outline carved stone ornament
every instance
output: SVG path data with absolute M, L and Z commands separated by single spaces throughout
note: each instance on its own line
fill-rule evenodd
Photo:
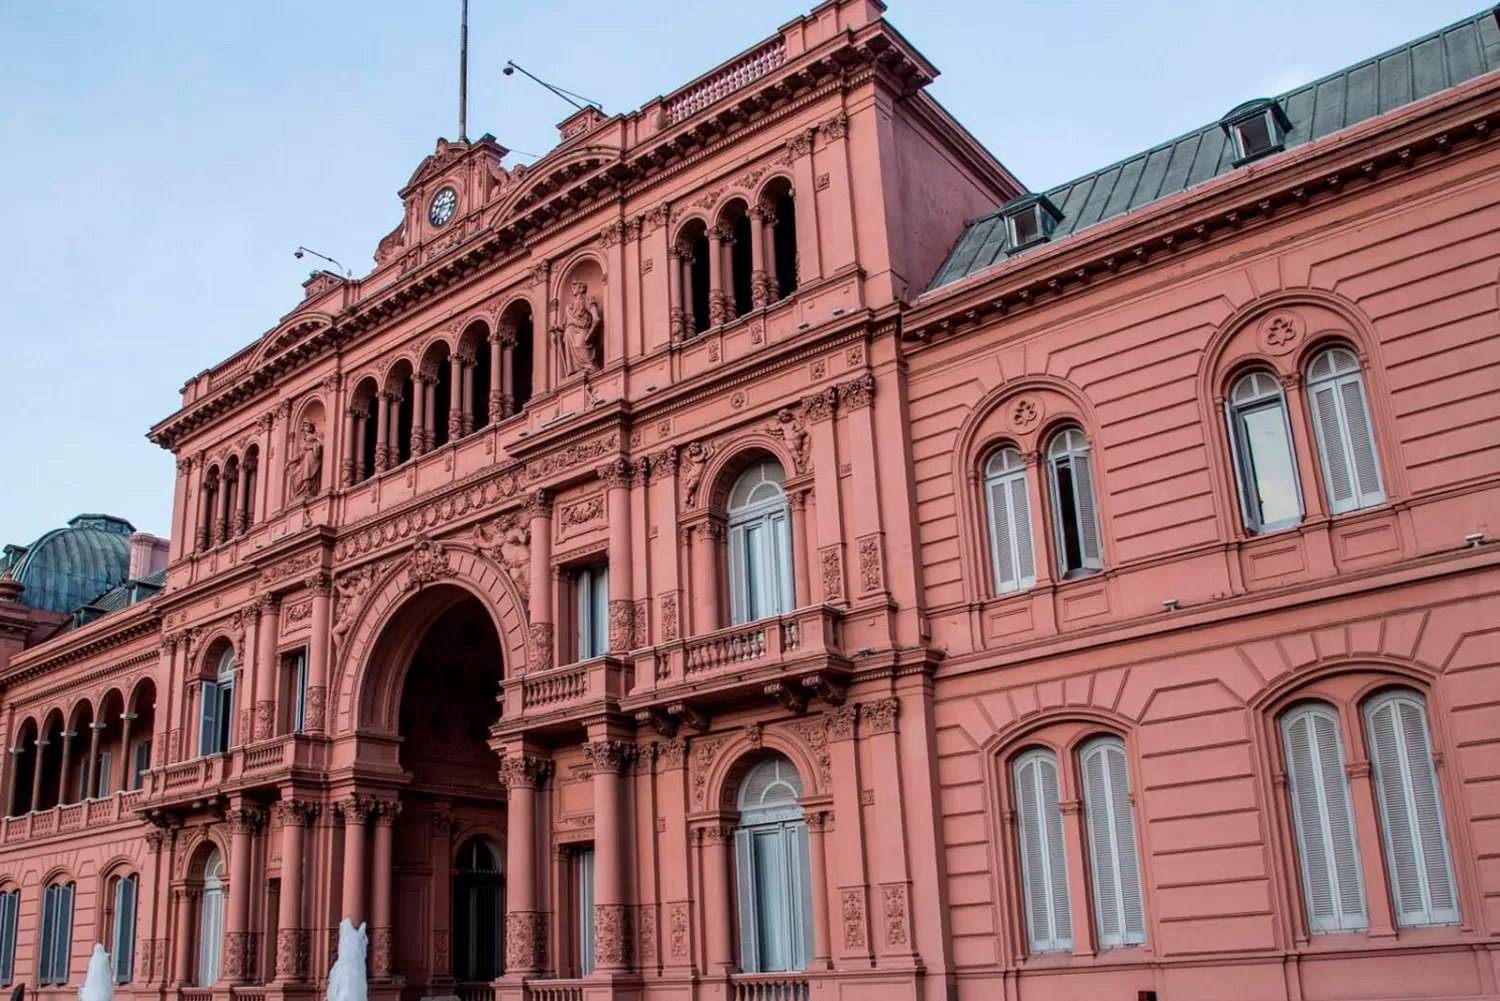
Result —
M 1036 428 L 1044 415 L 1044 405 L 1042 399 L 1032 394 L 1024 394 L 1011 402 L 1006 409 L 1007 422 L 1012 430 L 1018 433 L 1028 433 Z
M 888 946 L 907 946 L 909 938 L 907 928 L 907 890 L 904 884 L 885 885 L 881 889 L 885 931 L 885 941 Z
M 893 697 L 872 703 L 860 704 L 859 709 L 859 717 L 861 732 L 867 736 L 892 732 L 896 726 L 896 721 L 899 714 L 899 701 Z
M 541 969 L 545 963 L 547 934 L 545 915 L 540 912 L 512 912 L 506 915 L 506 965 L 509 970 L 530 972 Z
M 482 552 L 494 559 L 502 566 L 525 604 L 529 607 L 530 589 L 529 570 L 531 533 L 529 523 L 515 511 L 499 518 L 490 527 L 480 523 L 475 526 L 476 539 Z
M 296 981 L 306 980 L 310 965 L 310 955 L 311 935 L 307 929 L 278 929 L 276 941 L 276 972 L 279 977 Z
M 569 285 L 570 297 L 564 311 L 562 324 L 559 330 L 560 357 L 565 378 L 596 371 L 600 366 L 598 355 L 602 346 L 603 312 L 598 300 L 588 294 L 588 284 L 581 280 L 575 280 Z
M 612 652 L 621 653 L 629 650 L 634 639 L 635 629 L 635 603 L 628 599 L 610 599 L 608 608 L 609 624 L 609 647 Z
M 456 572 L 450 565 L 443 545 L 423 536 L 419 536 L 411 551 L 407 569 L 406 590 L 415 590 L 444 578 L 454 576 Z
M 854 706 L 841 706 L 825 712 L 824 717 L 826 723 L 828 740 L 833 741 L 845 741 L 854 739 L 857 710 Z
M 595 952 L 597 965 L 607 967 L 628 967 L 631 961 L 630 946 L 632 938 L 630 907 L 623 904 L 596 904 L 594 910 Z
M 867 595 L 884 589 L 882 547 L 879 533 L 860 539 L 857 544 L 860 586 L 861 593 Z
M 681 464 L 683 479 L 683 487 L 684 505 L 691 506 L 695 503 L 704 472 L 704 467 L 713 453 L 713 448 L 697 440 L 689 444 L 681 455 Z
M 801 405 L 804 419 L 812 424 L 832 419 L 838 403 L 838 389 L 831 386 L 802 400 Z
M 355 611 L 363 597 L 372 589 L 375 578 L 375 567 L 371 564 L 366 564 L 340 574 L 334 578 L 333 631 L 336 640 L 341 640 L 353 621 Z
M 1288 354 L 1295 350 L 1302 340 L 1305 332 L 1305 324 L 1300 314 L 1287 310 L 1278 310 L 1269 314 L 1260 322 L 1257 332 L 1258 341 L 1262 349 L 1271 354 L 1279 356 Z
M 820 549 L 819 555 L 824 601 L 837 601 L 843 599 L 843 567 L 841 547 L 837 544 Z
M 618 740 L 607 739 L 584 743 L 583 748 L 585 758 L 594 770 L 621 773 L 626 771 L 639 753 L 639 747 L 634 743 Z
M 668 907 L 668 928 L 671 958 L 675 961 L 686 961 L 688 954 L 690 927 L 688 905 L 684 903 L 673 903 Z
M 782 408 L 777 414 L 773 423 L 766 427 L 767 433 L 784 441 L 791 452 L 796 472 L 801 474 L 807 470 L 810 450 L 810 441 L 806 429 L 790 408 Z
M 528 637 L 530 649 L 534 660 L 533 670 L 543 670 L 553 666 L 554 658 L 554 640 L 555 628 L 553 623 L 533 622 L 528 625 Z
M 867 373 L 857 378 L 839 385 L 839 403 L 849 409 L 860 409 L 871 405 L 875 389 L 875 380 L 873 375 Z
M 296 446 L 286 461 L 286 475 L 292 498 L 305 500 L 316 496 L 320 488 L 324 451 L 322 438 L 312 421 L 304 420 L 301 425 Z
M 857 889 L 846 889 L 841 892 L 841 909 L 844 943 L 845 949 L 860 950 L 866 949 L 865 923 L 863 893 Z
M 540 787 L 553 772 L 554 765 L 551 760 L 528 755 L 508 755 L 501 761 L 500 774 L 501 781 L 508 789 L 523 788 L 535 789 Z
M 672 642 L 677 640 L 679 636 L 678 601 L 677 591 L 671 591 L 662 595 L 660 605 L 661 627 L 661 634 L 662 642 Z

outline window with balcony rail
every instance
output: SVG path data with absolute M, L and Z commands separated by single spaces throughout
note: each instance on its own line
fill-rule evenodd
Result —
M 215 679 L 201 682 L 199 749 L 200 756 L 221 753 L 229 749 L 232 743 L 235 682 L 235 664 L 233 647 L 226 644 L 220 656 Z
M 808 833 L 800 801 L 804 786 L 791 760 L 776 754 L 755 765 L 741 781 L 739 792 L 740 819 L 736 837 L 736 861 L 741 970 L 748 973 L 775 973 L 805 970 L 813 950 L 812 915 L 813 904 Z
M 783 487 L 784 471 L 776 460 L 766 457 L 742 472 L 731 490 L 728 507 L 728 559 L 732 623 L 737 625 L 791 612 L 795 606 L 793 594 L 793 554 L 787 497 Z
M 605 563 L 580 568 L 572 574 L 572 586 L 574 599 L 576 660 L 580 661 L 602 656 L 609 652 L 608 619 L 608 568 Z
M 198 945 L 195 984 L 200 987 L 211 987 L 219 980 L 222 941 L 224 926 L 225 895 L 223 884 L 224 859 L 215 848 L 205 861 L 198 920 Z

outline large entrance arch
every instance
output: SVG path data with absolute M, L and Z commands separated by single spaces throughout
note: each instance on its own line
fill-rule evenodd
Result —
M 388 971 L 417 988 L 467 973 L 469 954 L 456 950 L 455 934 L 472 938 L 472 928 L 453 926 L 459 897 L 472 892 L 472 874 L 463 872 L 460 846 L 476 843 L 503 845 L 506 826 L 505 794 L 497 778 L 501 760 L 488 745 L 489 729 L 498 719 L 500 686 L 508 668 L 504 644 L 489 605 L 469 587 L 447 582 L 420 586 L 392 608 L 372 645 L 354 709 L 355 739 L 370 743 L 369 762 L 390 762 L 392 749 L 401 774 L 389 886 L 390 942 Z M 496 870 L 491 900 L 497 908 L 504 897 Z M 502 927 L 500 914 L 484 913 L 485 926 Z M 380 874 L 372 872 L 372 886 L 381 887 Z

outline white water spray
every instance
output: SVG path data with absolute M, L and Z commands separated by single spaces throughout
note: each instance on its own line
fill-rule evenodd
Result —
M 327 1001 L 368 1001 L 368 987 L 366 975 L 366 958 L 368 941 L 364 922 L 357 928 L 346 918 L 341 921 L 339 928 L 338 952 L 329 974 Z M 97 1001 L 92 998 L 85 998 L 81 1001 Z
M 110 958 L 103 945 L 96 943 L 91 954 L 84 982 L 79 988 L 78 995 L 79 1001 L 112 1001 L 114 989 Z

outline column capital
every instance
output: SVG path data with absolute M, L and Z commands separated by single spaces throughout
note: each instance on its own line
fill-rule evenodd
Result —
M 256 807 L 238 807 L 230 810 L 227 815 L 232 835 L 252 835 L 264 825 L 266 818 L 266 811 Z
M 533 491 L 525 497 L 524 507 L 529 517 L 540 517 L 552 517 L 555 496 L 551 490 L 543 488 Z
M 845 705 L 830 709 L 824 713 L 824 720 L 829 742 L 845 741 L 854 739 L 857 713 L 856 707 L 852 705 Z
M 401 801 L 392 799 L 376 799 L 373 804 L 372 813 L 377 827 L 389 827 L 393 825 L 402 810 Z
M 368 822 L 375 807 L 375 800 L 370 797 L 353 794 L 339 803 L 338 808 L 347 822 L 362 825 Z
M 619 457 L 596 467 L 596 474 L 606 485 L 610 489 L 623 488 L 627 489 L 631 487 L 636 471 L 636 466 L 630 459 Z
M 867 735 L 875 735 L 894 731 L 899 713 L 899 702 L 895 697 L 871 703 L 859 704 L 859 719 L 861 731 Z
M 839 393 L 836 387 L 830 386 L 801 400 L 801 407 L 804 418 L 811 423 L 819 423 L 832 419 L 839 401 Z
M 274 806 L 283 827 L 307 827 L 319 811 L 319 805 L 315 802 L 293 799 L 283 799 Z
M 257 602 L 261 609 L 263 614 L 273 614 L 279 611 L 282 600 L 279 594 L 272 592 L 267 592 L 260 597 Z
M 96 732 L 96 733 L 107 728 L 107 724 L 99 721 L 95 721 L 88 724 L 90 730 Z
M 838 397 L 840 402 L 851 409 L 858 409 L 870 406 L 875 390 L 875 380 L 873 375 L 866 373 L 856 379 L 840 384 L 838 388 Z
M 524 754 L 508 755 L 502 760 L 499 774 L 501 782 L 509 789 L 527 788 L 532 789 L 539 788 L 553 772 L 554 766 L 552 760 Z
M 303 582 L 305 588 L 312 592 L 316 596 L 328 597 L 332 594 L 332 577 L 328 572 L 318 571 L 306 577 Z
M 639 747 L 634 742 L 614 739 L 602 739 L 584 743 L 583 748 L 585 757 L 596 772 L 601 771 L 621 773 L 627 770 L 639 753 Z

